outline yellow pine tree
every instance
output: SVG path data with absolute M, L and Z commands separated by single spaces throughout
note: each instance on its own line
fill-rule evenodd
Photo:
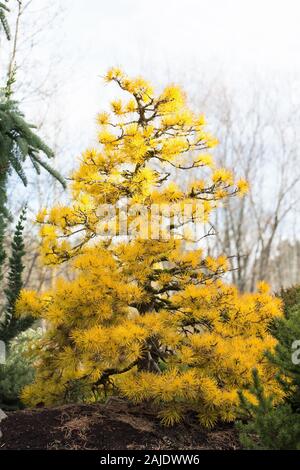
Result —
M 267 390 L 280 397 L 281 393 L 274 379 L 274 369 L 264 358 L 264 351 L 275 346 L 268 329 L 273 318 L 281 313 L 279 300 L 271 296 L 263 282 L 255 294 L 240 294 L 235 287 L 223 283 L 220 278 L 228 267 L 224 256 L 214 259 L 204 255 L 201 249 L 185 249 L 189 231 L 168 238 L 166 228 L 157 237 L 143 236 L 138 232 L 119 238 L 108 230 L 114 222 L 120 235 L 120 219 L 113 213 L 106 229 L 105 236 L 99 236 L 99 225 L 103 218 L 99 210 L 105 203 L 120 207 L 126 202 L 129 212 L 137 203 L 148 210 L 155 204 L 164 206 L 176 202 L 175 213 L 188 204 L 192 207 L 187 226 L 207 221 L 212 210 L 229 197 L 247 192 L 247 183 L 243 180 L 237 181 L 229 170 L 215 167 L 209 149 L 218 143 L 206 130 L 203 116 L 194 114 L 187 105 L 185 95 L 178 86 L 171 85 L 156 95 L 149 83 L 141 78 L 130 79 L 119 69 L 113 68 L 106 74 L 106 81 L 117 84 L 125 98 L 111 102 L 111 111 L 98 114 L 99 147 L 83 153 L 79 168 L 72 176 L 72 204 L 41 211 L 36 218 L 41 227 L 43 261 L 50 265 L 66 262 L 71 264 L 74 275 L 73 280 L 59 279 L 54 289 L 41 295 L 24 290 L 18 302 L 19 315 L 33 315 L 46 320 L 47 330 L 39 345 L 40 355 L 34 383 L 23 390 L 23 400 L 30 405 L 41 403 L 49 405 L 79 400 L 89 402 L 100 400 L 112 394 L 118 394 L 136 402 L 146 401 L 156 408 L 164 424 L 171 424 L 181 419 L 186 411 L 193 410 L 205 426 L 212 426 L 218 419 L 231 420 L 236 416 L 238 403 L 237 391 L 250 383 L 252 367 L 257 368 Z M 195 176 L 192 185 L 185 184 L 187 174 Z M 176 230 L 170 221 L 169 231 Z

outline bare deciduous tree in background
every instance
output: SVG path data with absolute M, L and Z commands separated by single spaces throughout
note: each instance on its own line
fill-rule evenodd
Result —
M 286 100 L 283 105 L 278 103 L 276 86 L 271 86 L 267 90 L 265 86 L 254 85 L 246 94 L 240 94 L 221 81 L 214 83 L 203 83 L 195 90 L 194 101 L 196 107 L 203 109 L 214 119 L 214 128 L 219 138 L 220 144 L 216 152 L 218 161 L 223 165 L 231 168 L 250 182 L 250 191 L 247 197 L 237 200 L 230 200 L 222 210 L 216 213 L 212 226 L 217 236 L 208 240 L 208 248 L 213 251 L 226 253 L 231 263 L 230 279 L 243 291 L 254 289 L 257 281 L 263 279 L 269 281 L 274 289 L 300 282 L 294 270 L 289 276 L 289 269 L 284 278 L 275 280 L 274 267 L 278 247 L 283 240 L 291 239 L 295 228 L 293 215 L 299 206 L 300 188 L 300 169 L 298 164 L 300 151 L 299 127 L 300 121 L 300 105 Z M 297 254 L 297 243 L 290 243 L 289 253 Z M 291 95 L 292 84 L 287 84 L 286 99 Z M 214 90 L 207 100 L 207 90 Z

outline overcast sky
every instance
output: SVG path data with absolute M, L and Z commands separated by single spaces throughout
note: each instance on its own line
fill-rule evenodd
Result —
M 46 64 L 51 55 L 60 54 L 63 59 L 57 73 L 64 84 L 61 90 L 60 99 L 56 104 L 62 114 L 66 129 L 78 134 L 78 147 L 89 141 L 94 134 L 94 115 L 106 102 L 112 92 L 99 79 L 112 64 L 120 66 L 130 74 L 144 74 L 153 81 L 162 83 L 169 80 L 191 83 L 197 83 L 201 74 L 214 74 L 218 69 L 228 75 L 233 83 L 250 80 L 253 74 L 260 74 L 267 83 L 272 78 L 297 76 L 300 72 L 300 2 L 296 0 L 120 0 L 60 0 L 65 10 L 62 24 L 52 30 L 47 48 L 43 43 L 37 52 Z M 46 4 L 51 0 L 40 0 Z
M 171 64 L 175 60 L 221 60 L 225 62 L 261 66 L 299 67 L 299 53 L 300 37 L 299 32 L 300 8 L 298 0 L 153 0 L 72 0 L 65 27 L 66 41 L 85 52 L 87 63 L 94 69 L 116 62 L 137 68 L 142 55 L 148 61 L 155 63 L 166 60 Z
M 186 88 L 197 85 L 205 77 L 228 81 L 231 87 L 241 88 L 248 91 L 259 76 L 261 86 L 268 86 L 275 80 L 280 83 L 278 94 L 283 102 L 285 80 L 300 78 L 300 0 L 97 0 L 33 0 L 32 5 L 33 11 L 38 10 L 36 24 L 40 21 L 40 12 L 45 5 L 55 12 L 58 3 L 63 10 L 60 20 L 49 30 L 45 19 L 44 35 L 33 50 L 36 62 L 35 70 L 29 69 L 28 76 L 33 82 L 39 75 L 59 83 L 59 93 L 53 98 L 45 121 L 49 123 L 61 120 L 63 144 L 66 154 L 58 157 L 76 163 L 76 157 L 88 145 L 94 143 L 95 131 L 95 116 L 108 102 L 115 92 L 113 87 L 103 84 L 101 78 L 110 66 L 119 65 L 129 74 L 141 74 L 160 86 L 170 81 L 178 82 Z M 42 104 L 33 102 L 29 93 L 29 101 L 23 105 L 26 113 L 35 123 Z M 47 77 L 47 69 L 52 62 L 55 72 L 52 78 Z M 300 92 L 295 91 L 295 100 L 300 103 Z M 54 134 L 50 125 L 49 131 L 50 145 Z M 19 50 L 19 61 L 23 53 Z M 35 18 L 30 11 L 29 17 Z

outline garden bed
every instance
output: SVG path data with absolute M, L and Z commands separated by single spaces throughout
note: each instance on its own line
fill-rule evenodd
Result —
M 237 436 L 232 424 L 219 425 L 210 431 L 204 430 L 193 416 L 188 416 L 182 423 L 169 428 L 162 427 L 154 413 L 144 406 L 134 406 L 124 401 L 114 399 L 109 401 L 107 405 L 69 405 L 53 408 L 41 408 L 10 412 L 7 413 L 8 417 L 1 423 L 2 437 L 0 441 L 0 449 L 91 449 L 106 450 L 129 449 L 133 450 L 144 449 L 181 449 L 209 449 L 232 450 L 239 448 Z

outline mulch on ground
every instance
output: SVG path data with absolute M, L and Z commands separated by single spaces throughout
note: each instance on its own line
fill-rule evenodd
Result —
M 240 448 L 234 425 L 222 424 L 209 431 L 202 428 L 193 415 L 189 416 L 181 423 L 169 428 L 161 426 L 154 412 L 150 410 L 144 405 L 135 406 L 123 400 L 111 399 L 106 406 L 102 404 L 88 405 L 66 405 L 62 407 L 29 409 L 7 413 L 7 418 L 1 422 L 2 437 L 0 439 L 0 450 L 11 449 L 62 449 L 133 450 L 169 450 L 206 449 L 232 450 Z

